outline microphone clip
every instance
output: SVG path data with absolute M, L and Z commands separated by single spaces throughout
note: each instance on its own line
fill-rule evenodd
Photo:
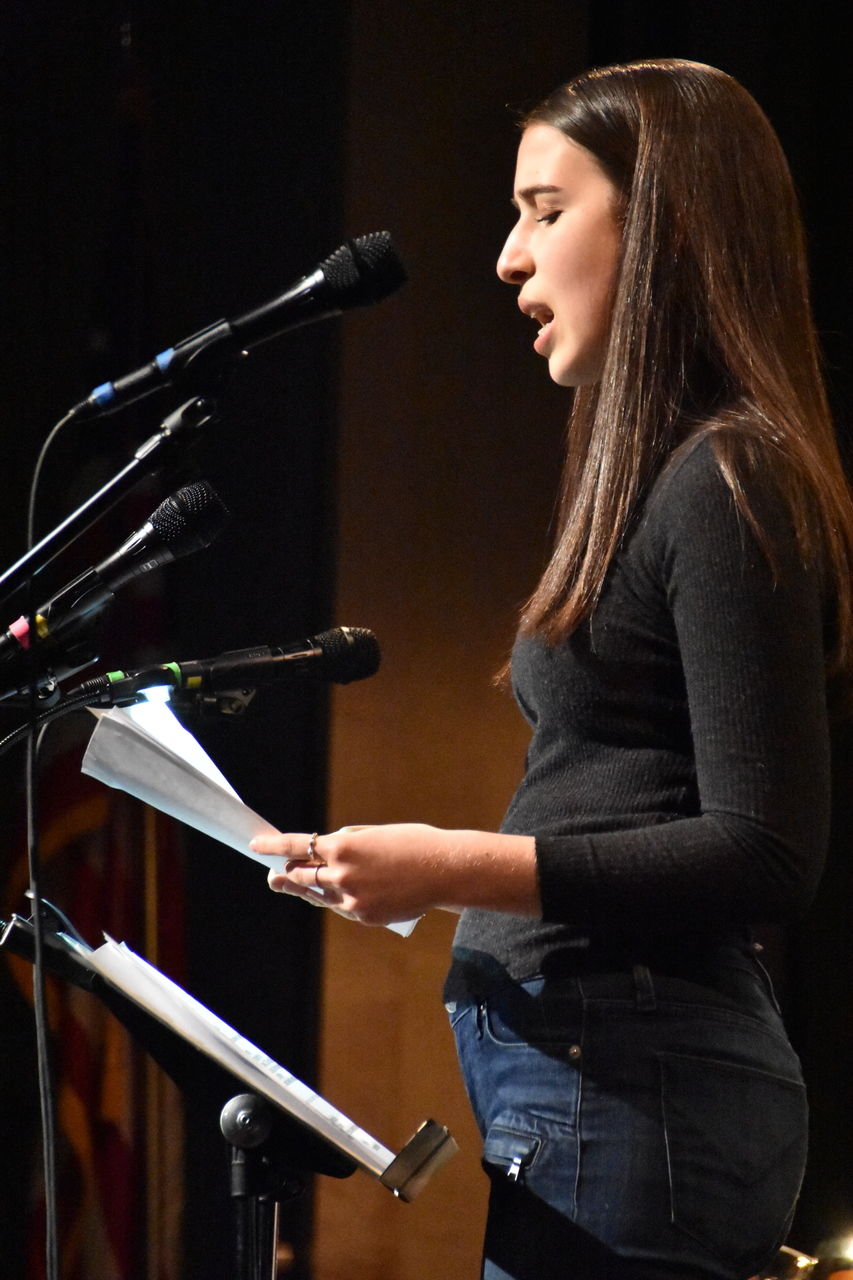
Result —
M 257 688 L 241 688 L 230 690 L 219 690 L 211 693 L 184 689 L 172 689 L 169 702 L 175 711 L 192 714 L 202 718 L 225 717 L 233 718 L 244 715 L 257 693 Z

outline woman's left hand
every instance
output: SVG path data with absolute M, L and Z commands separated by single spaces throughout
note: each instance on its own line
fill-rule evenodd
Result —
M 350 826 L 317 838 L 313 845 L 314 857 L 308 856 L 309 835 L 299 833 L 259 837 L 251 842 L 255 852 L 280 854 L 285 862 L 282 872 L 270 870 L 267 881 L 273 890 L 317 901 L 363 923 L 379 925 L 410 919 L 438 905 L 441 865 L 449 856 L 449 833 L 420 823 Z
M 385 925 L 418 917 L 433 908 L 459 910 L 468 905 L 493 905 L 498 909 L 537 914 L 538 898 L 532 837 L 497 835 L 493 833 L 446 830 L 419 823 L 350 826 L 313 838 L 303 833 L 259 836 L 250 843 L 255 852 L 282 856 L 283 870 L 269 872 L 269 887 L 329 907 L 349 917 L 370 925 Z

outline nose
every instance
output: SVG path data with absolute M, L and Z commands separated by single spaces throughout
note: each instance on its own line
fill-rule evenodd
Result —
M 498 260 L 496 269 L 499 277 L 503 282 L 519 286 L 525 283 L 533 273 L 534 267 L 525 238 L 516 225 L 509 234 Z

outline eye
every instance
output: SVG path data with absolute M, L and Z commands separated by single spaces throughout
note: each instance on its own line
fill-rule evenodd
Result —
M 535 219 L 536 222 L 541 224 L 552 225 L 559 218 L 562 211 L 553 211 L 543 215 Z

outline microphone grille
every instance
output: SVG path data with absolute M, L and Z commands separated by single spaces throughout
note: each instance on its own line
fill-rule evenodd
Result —
M 358 287 L 360 280 L 360 273 L 348 243 L 339 248 L 320 264 L 320 269 L 327 285 L 336 297 L 345 296 L 352 290 Z
M 165 545 L 170 546 L 180 543 L 182 553 L 204 548 L 210 544 L 220 531 L 229 517 L 227 509 L 212 486 L 205 480 L 199 480 L 183 487 L 164 500 L 150 516 L 150 524 Z
M 390 234 L 386 231 L 380 231 L 359 237 L 348 242 L 354 257 L 360 268 L 362 291 L 360 301 L 365 304 L 379 301 L 398 289 L 407 281 L 406 273 L 393 245 Z
M 391 241 L 390 235 L 386 230 L 362 236 L 348 241 L 321 264 L 320 269 L 337 305 L 342 309 L 362 305 L 368 305 L 382 300 L 405 283 L 406 273 Z
M 372 676 L 379 669 L 381 658 L 380 646 L 373 632 L 366 628 L 350 627 L 339 627 L 322 633 L 314 638 L 315 645 L 321 649 L 323 656 L 323 674 L 326 679 L 343 684 Z

